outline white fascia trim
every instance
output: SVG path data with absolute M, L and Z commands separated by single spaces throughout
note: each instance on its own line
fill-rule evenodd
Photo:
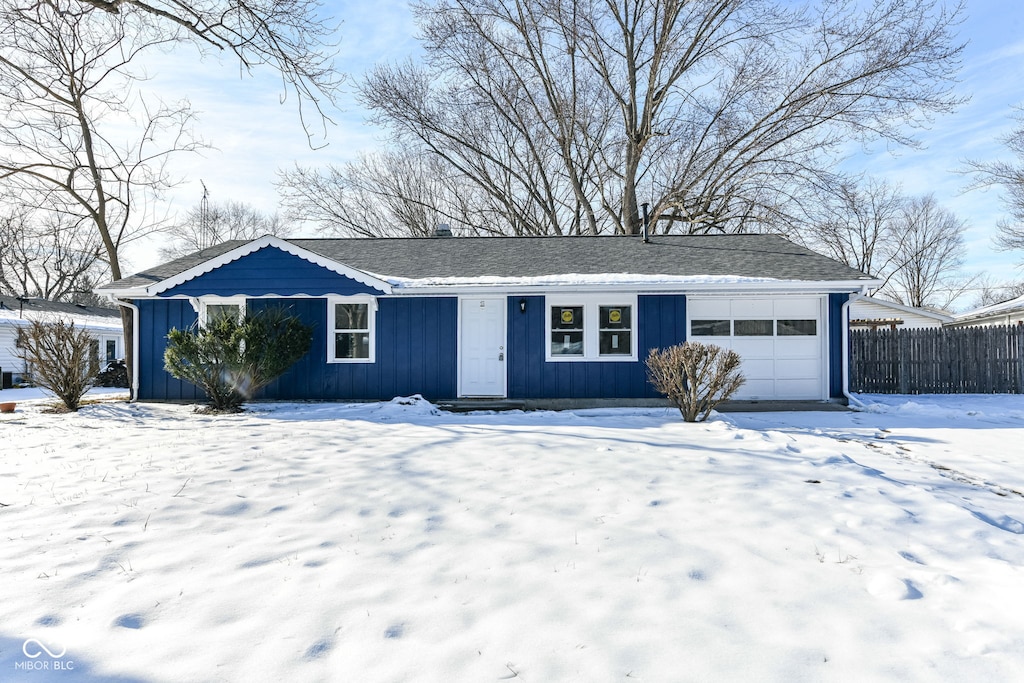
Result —
M 139 293 L 147 295 L 155 295 L 182 284 L 266 247 L 273 247 L 360 283 L 374 288 L 383 293 L 388 294 L 392 292 L 392 285 L 369 274 L 334 261 L 292 244 L 280 238 L 267 235 L 240 246 L 172 277 L 144 288 L 136 288 L 129 290 L 101 290 L 105 293 L 115 293 L 121 297 L 130 297 Z
M 112 300 L 118 298 L 133 299 L 146 298 L 149 294 L 146 288 L 137 288 L 118 289 L 100 288 L 93 289 L 93 293 L 99 296 L 105 297 Z

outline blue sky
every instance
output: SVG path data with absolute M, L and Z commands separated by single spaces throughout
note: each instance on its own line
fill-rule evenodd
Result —
M 972 99 L 955 113 L 936 119 L 929 129 L 917 133 L 924 149 L 889 151 L 882 147 L 845 163 L 845 170 L 864 171 L 900 183 L 907 194 L 934 192 L 940 203 L 968 221 L 966 272 L 986 271 L 995 280 L 1023 279 L 1024 273 L 1013 265 L 1024 256 L 997 252 L 990 245 L 996 222 L 1004 212 L 997 190 L 964 192 L 969 179 L 957 172 L 965 159 L 989 160 L 1008 156 L 998 139 L 1013 129 L 1012 106 L 1024 104 L 1024 6 L 1020 0 L 967 0 L 966 17 L 960 28 L 960 39 L 969 41 L 956 92 Z M 281 103 L 281 80 L 268 70 L 242 76 L 236 63 L 225 57 L 197 62 L 192 54 L 177 54 L 151 63 L 152 87 L 188 97 L 201 116 L 196 131 L 217 148 L 199 156 L 179 158 L 172 167 L 185 180 L 170 194 L 173 209 L 184 210 L 200 201 L 202 178 L 215 201 L 242 200 L 268 211 L 276 210 L 278 196 L 273 185 L 277 169 L 296 163 L 319 165 L 343 162 L 379 144 L 380 132 L 365 123 L 363 114 L 349 92 L 342 99 L 342 111 L 332 113 L 337 125 L 328 130 L 328 147 L 312 151 L 299 124 L 293 99 Z M 337 67 L 356 79 L 377 61 L 401 59 L 416 52 L 415 29 L 407 3 L 401 0 L 378 0 L 374 2 L 328 2 L 326 8 L 342 20 Z M 154 244 L 141 242 L 128 253 L 132 271 L 151 265 L 156 261 Z

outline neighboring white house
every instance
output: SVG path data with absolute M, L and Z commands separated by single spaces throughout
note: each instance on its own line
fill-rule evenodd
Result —
M 0 296 L 0 377 L 5 380 L 0 386 L 7 386 L 10 381 L 26 373 L 25 363 L 19 356 L 19 330 L 33 320 L 63 319 L 68 320 L 88 331 L 97 344 L 95 351 L 97 359 L 101 364 L 125 357 L 123 335 L 120 314 L 117 309 L 49 301 L 41 299 Z
M 958 327 L 973 326 L 1024 325 L 1024 295 L 1013 299 L 983 307 L 957 315 L 951 324 Z
M 850 306 L 850 327 L 856 329 L 868 328 L 873 329 L 889 328 L 898 329 L 935 328 L 951 323 L 955 316 L 939 311 L 908 306 L 873 297 L 864 297 L 856 299 Z

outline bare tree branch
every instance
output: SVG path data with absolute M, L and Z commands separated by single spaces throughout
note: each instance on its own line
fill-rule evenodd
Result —
M 1018 126 L 1001 141 L 1016 158 L 1016 162 L 1006 161 L 967 161 L 967 171 L 976 177 L 972 188 L 1000 186 L 1004 192 L 1003 201 L 1009 213 L 1007 218 L 1000 221 L 997 227 L 999 231 L 994 239 L 995 246 L 1001 250 L 1022 252 L 1020 264 L 1024 267 L 1024 110 L 1019 110 L 1015 116 Z
M 21 209 L 11 209 L 6 215 L 0 216 L 0 293 L 87 303 L 95 302 L 91 290 L 102 273 L 105 265 L 101 260 L 102 248 L 97 234 L 81 221 L 56 212 L 28 211 Z
M 794 222 L 813 187 L 827 181 L 850 141 L 914 144 L 910 130 L 962 102 L 950 92 L 962 47 L 952 38 L 962 11 L 958 4 L 947 10 L 938 0 L 834 0 L 817 9 L 748 0 L 441 0 L 415 5 L 425 56 L 422 64 L 380 65 L 358 86 L 361 99 L 404 153 L 429 155 L 474 188 L 493 218 L 489 230 L 509 234 L 634 233 L 640 226 L 639 204 L 650 202 L 657 230 L 695 232 L 775 229 Z M 368 169 L 353 165 L 341 174 L 349 180 Z M 353 185 L 367 186 L 376 180 L 371 174 Z
M 172 240 L 170 244 L 160 248 L 159 252 L 162 259 L 171 260 L 226 241 L 255 239 L 265 235 L 285 237 L 291 233 L 291 226 L 277 214 L 264 214 L 245 202 L 229 201 L 220 203 L 211 203 L 205 209 L 201 206 L 194 207 L 187 212 L 182 220 L 175 222 L 164 231 Z
M 65 4 L 58 0 L 43 0 L 67 6 L 66 11 L 86 14 L 91 7 L 117 15 L 136 15 L 147 17 L 156 30 L 175 40 L 194 38 L 200 45 L 233 52 L 247 71 L 266 64 L 281 74 L 285 97 L 289 92 L 296 97 L 302 123 L 311 142 L 314 135 L 303 109 L 308 104 L 322 124 L 331 123 L 325 105 L 335 104 L 343 77 L 334 68 L 333 59 L 336 22 L 324 13 L 323 4 L 318 0 L 200 0 L 193 2 L 174 0 L 82 0 Z
M 153 31 L 151 25 L 131 14 L 106 12 L 69 0 L 49 0 L 26 7 L 4 6 L 0 12 L 0 111 L 6 125 L 0 128 L 0 184 L 25 207 L 55 211 L 73 226 L 90 225 L 92 236 L 101 244 L 104 261 L 113 280 L 122 277 L 121 254 L 123 245 L 161 226 L 150 204 L 175 182 L 165 167 L 170 156 L 202 147 L 190 134 L 193 115 L 187 104 L 147 103 L 136 94 L 133 61 L 144 49 L 166 44 L 169 38 Z M 124 318 L 126 348 L 131 348 L 131 324 Z

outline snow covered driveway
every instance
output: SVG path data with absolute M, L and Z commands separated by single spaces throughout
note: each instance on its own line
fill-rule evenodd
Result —
M 1024 397 L 876 397 L 866 412 L 734 414 L 691 426 L 666 409 L 449 415 L 426 404 L 260 404 L 240 416 L 195 415 L 189 406 L 100 403 L 73 415 L 46 415 L 31 401 L 0 420 L 0 681 L 709 681 L 1011 680 L 1024 670 Z

